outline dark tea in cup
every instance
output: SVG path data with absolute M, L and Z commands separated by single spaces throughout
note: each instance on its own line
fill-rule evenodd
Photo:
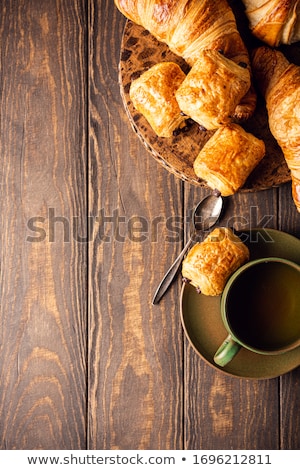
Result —
M 300 266 L 290 261 L 279 258 L 266 258 L 249 262 L 238 270 L 230 279 L 225 287 L 221 301 L 221 312 L 223 321 L 229 335 L 218 350 L 215 356 L 215 362 L 222 366 L 228 363 L 234 356 L 241 346 L 261 354 L 279 354 L 300 346 Z

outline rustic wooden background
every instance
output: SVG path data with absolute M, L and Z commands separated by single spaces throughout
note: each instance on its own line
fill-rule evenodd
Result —
M 154 289 L 182 246 L 191 209 L 207 191 L 184 183 L 170 174 L 149 155 L 132 131 L 121 102 L 118 81 L 118 67 L 121 38 L 125 21 L 111 0 L 1 0 L 0 5 L 0 159 L 1 217 L 0 292 L 0 449 L 300 449 L 300 368 L 276 379 L 258 381 L 232 378 L 210 367 L 196 355 L 185 339 L 180 323 L 179 296 L 181 284 L 179 278 L 158 307 L 150 305 Z M 249 228 L 264 224 L 300 236 L 300 219 L 291 200 L 290 183 L 255 194 L 239 194 L 231 198 L 226 209 L 227 216 L 235 218 L 236 228 Z

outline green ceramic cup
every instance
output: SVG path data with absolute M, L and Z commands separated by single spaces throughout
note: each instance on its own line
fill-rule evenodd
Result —
M 251 261 L 241 267 L 231 276 L 226 285 L 221 298 L 221 314 L 223 322 L 228 333 L 227 337 L 215 353 L 214 362 L 223 367 L 231 361 L 242 347 L 258 354 L 271 355 L 281 354 L 296 348 L 300 346 L 300 265 L 286 259 L 271 257 L 273 258 L 263 258 Z

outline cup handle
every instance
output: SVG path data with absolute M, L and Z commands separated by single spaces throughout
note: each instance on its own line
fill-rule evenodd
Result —
M 222 367 L 223 367 L 229 363 L 235 356 L 241 348 L 240 344 L 235 341 L 230 334 L 229 334 L 218 349 L 214 356 L 214 362 L 218 365 Z

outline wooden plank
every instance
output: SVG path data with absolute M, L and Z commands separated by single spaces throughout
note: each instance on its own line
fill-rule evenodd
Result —
M 278 191 L 278 208 L 279 206 L 278 215 L 278 228 L 283 231 L 287 232 L 299 238 L 300 238 L 300 217 L 298 212 L 295 206 L 292 198 L 291 187 L 291 182 L 280 187 Z
M 48 0 L 19 2 L 9 0 L 0 4 L 1 88 L 0 92 L 1 108 L 0 150 L 1 160 L 0 178 L 1 190 L 0 208 L 1 228 L 1 290 L 0 315 L 1 319 L 0 362 L 1 366 L 0 393 L 0 448 L 5 449 L 79 449 L 85 447 L 86 436 L 86 245 L 79 238 L 86 235 L 86 121 L 85 102 L 86 38 L 84 1 L 78 0 L 70 2 Z
M 185 448 L 190 449 L 277 449 L 279 444 L 278 415 L 279 402 L 278 389 L 278 379 L 264 380 L 250 380 L 227 376 L 222 372 L 216 370 L 199 358 L 186 342 L 185 357 Z M 228 198 L 221 224 L 232 227 L 238 230 L 259 227 L 276 227 L 277 221 L 277 199 L 275 189 L 253 194 L 239 194 Z M 185 207 L 191 207 L 205 195 L 194 188 L 186 188 L 186 202 Z
M 281 378 L 280 385 L 280 442 L 281 448 L 289 450 L 294 449 L 300 449 L 300 433 L 299 435 L 300 418 L 297 405 L 300 399 L 300 391 L 299 387 L 300 375 L 300 368 L 299 368 L 285 375 Z M 278 192 L 279 206 L 279 227 L 283 230 L 299 238 L 300 236 L 300 218 L 292 200 L 290 183 L 281 187 Z
M 90 354 L 89 385 L 89 447 L 107 449 L 165 449 L 180 448 L 182 444 L 182 337 L 178 305 L 178 288 L 176 283 L 168 294 L 168 300 L 155 307 L 150 306 L 155 287 L 182 245 L 182 237 L 174 225 L 181 214 L 181 183 L 159 166 L 141 144 L 132 130 L 125 114 L 119 93 L 118 72 L 119 53 L 124 19 L 109 0 L 100 2 L 90 1 L 91 34 L 90 57 L 90 172 L 89 199 L 91 216 L 99 221 L 94 224 L 92 240 L 89 246 L 90 280 L 90 333 L 89 350 Z
M 279 432 L 277 424 L 278 418 L 278 379 L 262 381 L 249 380 L 229 377 L 222 373 L 214 370 L 197 357 L 193 351 L 188 346 L 185 360 L 189 362 L 188 371 L 189 378 L 186 383 L 185 405 L 186 415 L 186 436 L 185 449 L 221 449 L 225 450 L 278 449 Z
M 281 449 L 288 450 L 300 450 L 300 442 L 299 431 L 300 421 L 298 405 L 300 398 L 300 366 L 297 369 L 281 377 L 280 386 L 280 443 Z

